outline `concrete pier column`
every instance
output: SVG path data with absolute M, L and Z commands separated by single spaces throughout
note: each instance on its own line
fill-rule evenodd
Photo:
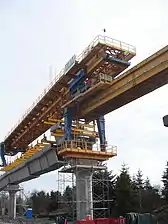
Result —
M 8 214 L 9 218 L 14 219 L 16 218 L 16 194 L 19 190 L 19 185 L 9 185 L 7 189 L 9 193 L 9 201 L 8 210 Z
M 88 169 L 89 170 L 83 170 L 78 169 L 76 173 L 76 204 L 77 216 L 77 220 L 85 219 L 87 215 L 90 215 L 93 219 L 93 206 L 92 187 L 92 171 Z
M 16 218 L 16 192 L 9 192 L 9 211 L 8 209 L 9 213 L 9 218 L 14 219 Z

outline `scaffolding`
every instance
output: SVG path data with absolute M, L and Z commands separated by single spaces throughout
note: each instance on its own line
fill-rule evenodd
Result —
M 90 164 L 89 166 L 92 166 L 91 173 L 92 171 L 92 188 L 87 190 L 89 190 L 88 194 L 88 198 L 92 198 L 92 201 L 88 202 L 89 201 L 85 201 L 84 202 L 85 198 L 80 198 L 80 202 L 76 200 L 76 177 L 78 170 L 79 167 L 82 168 L 82 164 L 79 164 L 79 160 L 75 159 L 68 162 L 68 164 L 63 167 L 59 172 L 58 170 L 58 178 L 57 182 L 58 186 L 58 190 L 60 193 L 60 197 L 58 197 L 58 201 L 59 209 L 66 211 L 64 212 L 68 215 L 67 217 L 73 221 L 75 221 L 77 217 L 77 206 L 76 208 L 77 203 L 93 203 L 92 210 L 94 219 L 95 218 L 100 217 L 104 218 L 105 217 L 110 217 L 111 212 L 111 208 L 110 204 L 114 201 L 110 198 L 110 180 L 107 174 L 108 173 L 106 164 L 101 162 L 95 161 L 97 162 L 89 160 Z M 82 177 L 80 177 L 80 181 L 78 178 L 78 182 L 81 181 L 86 181 L 86 178 L 82 179 Z M 87 167 L 83 167 L 84 170 Z

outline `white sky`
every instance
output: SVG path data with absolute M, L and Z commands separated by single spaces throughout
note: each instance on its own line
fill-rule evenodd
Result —
M 102 29 L 106 28 L 108 36 L 124 41 L 136 46 L 137 50 L 137 57 L 132 61 L 132 66 L 167 44 L 168 34 L 167 26 L 168 22 L 168 16 L 167 12 L 168 4 L 168 0 L 143 0 L 139 1 L 129 0 L 125 1 L 101 0 L 31 0 L 0 0 L 0 81 L 1 85 L 0 90 L 0 102 L 1 108 L 0 113 L 1 117 L 0 124 L 0 137 L 2 141 L 7 133 L 48 84 L 50 79 L 49 74 L 49 66 L 53 66 L 58 73 L 73 54 L 81 52 L 90 42 L 95 36 L 102 33 Z M 165 86 L 160 89 L 107 115 L 106 117 L 107 129 L 107 135 L 109 143 L 118 146 L 118 156 L 108 162 L 109 166 L 114 172 L 118 172 L 122 163 L 124 162 L 129 165 L 131 173 L 136 173 L 139 167 L 143 170 L 145 176 L 149 176 L 154 184 L 160 183 L 161 176 L 168 156 L 167 150 L 168 146 L 168 129 L 164 128 L 162 122 L 162 118 L 168 111 L 168 102 L 165 100 L 168 93 L 168 86 Z M 27 190 L 34 188 L 48 190 L 56 188 L 56 174 L 53 172 L 37 179 L 23 184 Z

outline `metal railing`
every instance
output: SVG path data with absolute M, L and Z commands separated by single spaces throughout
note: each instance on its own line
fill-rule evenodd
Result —
M 101 145 L 99 144 L 93 144 L 89 142 L 80 140 L 71 140 L 69 141 L 65 141 L 60 145 L 58 147 L 58 152 L 62 150 L 63 149 L 75 149 L 79 151 L 80 152 L 82 150 L 86 151 L 87 150 L 91 149 L 92 146 L 92 151 L 101 152 Z M 106 145 L 105 148 L 105 152 L 110 153 L 114 153 L 112 154 L 117 155 L 117 146 L 110 145 Z
M 117 155 L 117 146 L 111 145 L 106 145 L 105 148 L 106 152 L 112 153 Z M 93 147 L 93 151 L 101 151 L 102 146 L 99 144 L 95 144 Z
M 126 43 L 109 37 L 100 35 L 98 36 L 97 36 L 77 58 L 78 60 L 76 61 L 80 62 L 88 55 L 95 46 L 99 43 L 103 44 L 108 45 L 111 47 L 113 47 L 128 53 L 130 53 L 134 55 L 136 54 L 136 48 L 132 45 Z
M 56 75 L 52 81 L 50 83 L 47 88 L 45 88 L 41 95 L 37 98 L 24 114 L 18 121 L 14 127 L 9 131 L 5 137 L 6 140 L 10 135 L 25 118 L 34 108 L 41 100 L 60 79 L 63 75 L 66 75 L 69 70 L 76 64 L 74 63 L 80 63 L 91 51 L 95 46 L 99 43 L 105 44 L 115 48 L 117 48 L 126 52 L 128 52 L 134 54 L 136 53 L 136 48 L 133 46 L 118 40 L 106 36 L 102 36 L 101 35 L 97 36 L 79 56 L 73 55 L 73 57 L 67 62 L 65 66 L 58 75 Z M 67 69 L 67 65 L 69 66 Z

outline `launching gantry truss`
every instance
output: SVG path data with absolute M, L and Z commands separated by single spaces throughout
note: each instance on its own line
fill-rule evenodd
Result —
M 48 144 L 56 145 L 56 151 L 59 157 L 66 158 L 85 158 L 105 160 L 116 155 L 116 149 L 112 148 L 110 150 L 105 137 L 105 125 L 104 116 L 97 115 L 93 120 L 89 115 L 82 116 L 81 109 L 84 104 L 87 105 L 96 96 L 103 96 L 106 89 L 110 87 L 113 82 L 122 71 L 129 67 L 130 63 L 129 60 L 136 56 L 135 47 L 120 41 L 115 40 L 111 38 L 103 36 L 98 36 L 91 43 L 79 56 L 74 55 L 65 66 L 64 68 L 50 85 L 22 118 L 18 123 L 9 133 L 5 139 L 3 145 L 3 150 L 5 154 L 13 155 L 22 152 L 22 156 L 14 162 L 4 169 L 9 171 L 12 167 L 21 163 L 30 156 L 36 153 Z M 40 147 L 38 143 L 35 147 L 29 146 L 33 141 L 50 129 L 51 127 L 51 132 L 55 139 L 55 143 L 46 143 L 42 142 Z M 97 140 L 100 145 L 96 150 L 94 148 Z M 95 131 L 95 122 L 97 122 L 98 132 Z
M 28 145 L 48 130 L 49 126 L 44 125 L 44 122 L 50 117 L 57 119 L 62 119 L 64 116 L 64 111 L 71 103 L 75 104 L 74 108 L 76 107 L 80 108 L 84 97 L 88 102 L 96 95 L 103 94 L 104 90 L 111 81 L 130 65 L 129 59 L 135 56 L 135 47 L 120 41 L 108 37 L 98 36 L 91 43 L 79 56 L 73 56 L 65 66 L 64 68 L 50 85 L 38 99 L 21 119 L 13 129 L 9 132 L 4 141 L 5 145 L 5 153 L 15 153 L 18 151 L 27 149 Z M 73 120 L 80 116 L 78 110 L 74 110 L 72 118 Z M 87 115 L 82 118 L 90 119 Z M 80 95 L 80 99 L 76 98 Z

